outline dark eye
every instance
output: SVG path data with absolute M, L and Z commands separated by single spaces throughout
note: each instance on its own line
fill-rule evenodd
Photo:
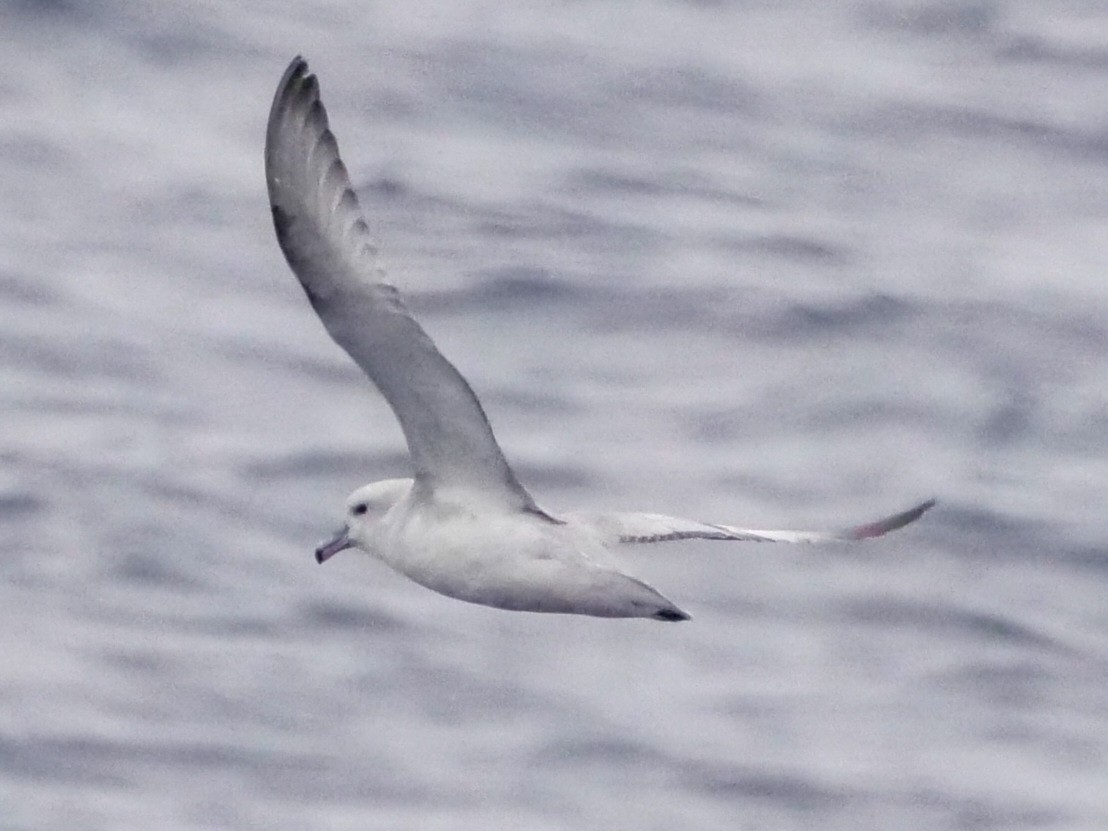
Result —
M 352 508 L 352 513 L 359 516 L 367 513 L 368 508 L 366 503 L 359 503 Z

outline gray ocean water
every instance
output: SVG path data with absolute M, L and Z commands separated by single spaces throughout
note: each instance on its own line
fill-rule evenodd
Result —
M 7 0 L 0 9 L 0 525 L 0 829 L 206 829 L 1088 829 L 1108 827 L 1108 5 L 1010 0 L 527 2 L 169 2 Z M 941 505 L 917 525 L 870 545 L 814 548 L 691 543 L 636 551 L 629 566 L 695 616 L 684 625 L 504 613 L 441 598 L 350 552 L 319 568 L 311 550 L 339 520 L 345 494 L 363 481 L 406 473 L 403 441 L 391 413 L 323 330 L 275 246 L 262 172 L 263 127 L 277 78 L 297 52 L 319 73 L 334 128 L 393 277 L 428 330 L 476 388 L 520 477 L 547 508 L 643 509 L 760 527 L 818 527 L 870 519 L 935 494 Z

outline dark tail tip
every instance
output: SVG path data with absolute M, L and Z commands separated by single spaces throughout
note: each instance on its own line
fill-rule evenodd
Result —
M 655 613 L 652 617 L 652 619 L 669 622 L 677 622 L 691 620 L 691 616 L 680 609 L 674 608 L 662 609 Z

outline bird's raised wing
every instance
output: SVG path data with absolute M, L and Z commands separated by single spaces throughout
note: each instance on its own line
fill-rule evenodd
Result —
M 593 530 L 608 544 L 653 543 L 695 539 L 761 542 L 818 543 L 862 540 L 881 536 L 917 520 L 936 503 L 932 499 L 905 511 L 871 522 L 839 530 L 821 531 L 760 530 L 736 528 L 732 526 L 706 523 L 656 514 L 632 513 L 570 513 L 562 515 L 568 522 L 585 524 Z
M 284 255 L 330 335 L 366 373 L 387 400 L 400 423 L 407 442 L 417 483 L 422 487 L 472 486 L 524 509 L 536 510 L 532 499 L 516 479 L 494 437 L 478 399 L 461 374 L 447 361 L 408 311 L 397 289 L 387 282 L 375 256 L 377 252 L 328 123 L 317 80 L 299 56 L 288 67 L 277 88 L 268 120 L 265 153 L 266 177 L 277 238 Z

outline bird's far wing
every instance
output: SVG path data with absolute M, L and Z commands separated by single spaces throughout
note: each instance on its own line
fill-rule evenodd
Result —
M 818 543 L 861 540 L 881 536 L 917 520 L 936 503 L 932 499 L 905 511 L 871 522 L 839 530 L 819 531 L 764 530 L 744 529 L 727 525 L 713 524 L 655 514 L 625 513 L 574 513 L 561 515 L 568 521 L 581 523 L 591 528 L 608 544 L 653 543 L 694 539 L 763 542 Z
M 422 487 L 472 486 L 524 509 L 535 509 L 532 499 L 519 483 L 496 442 L 484 412 L 474 392 L 409 313 L 397 289 L 388 283 L 376 259 L 376 249 L 329 126 L 316 77 L 308 72 L 307 62 L 298 57 L 292 61 L 278 85 L 268 120 L 265 151 L 266 176 L 276 233 L 281 249 L 330 335 L 358 364 L 385 397 L 399 421 L 407 442 L 416 479 Z

